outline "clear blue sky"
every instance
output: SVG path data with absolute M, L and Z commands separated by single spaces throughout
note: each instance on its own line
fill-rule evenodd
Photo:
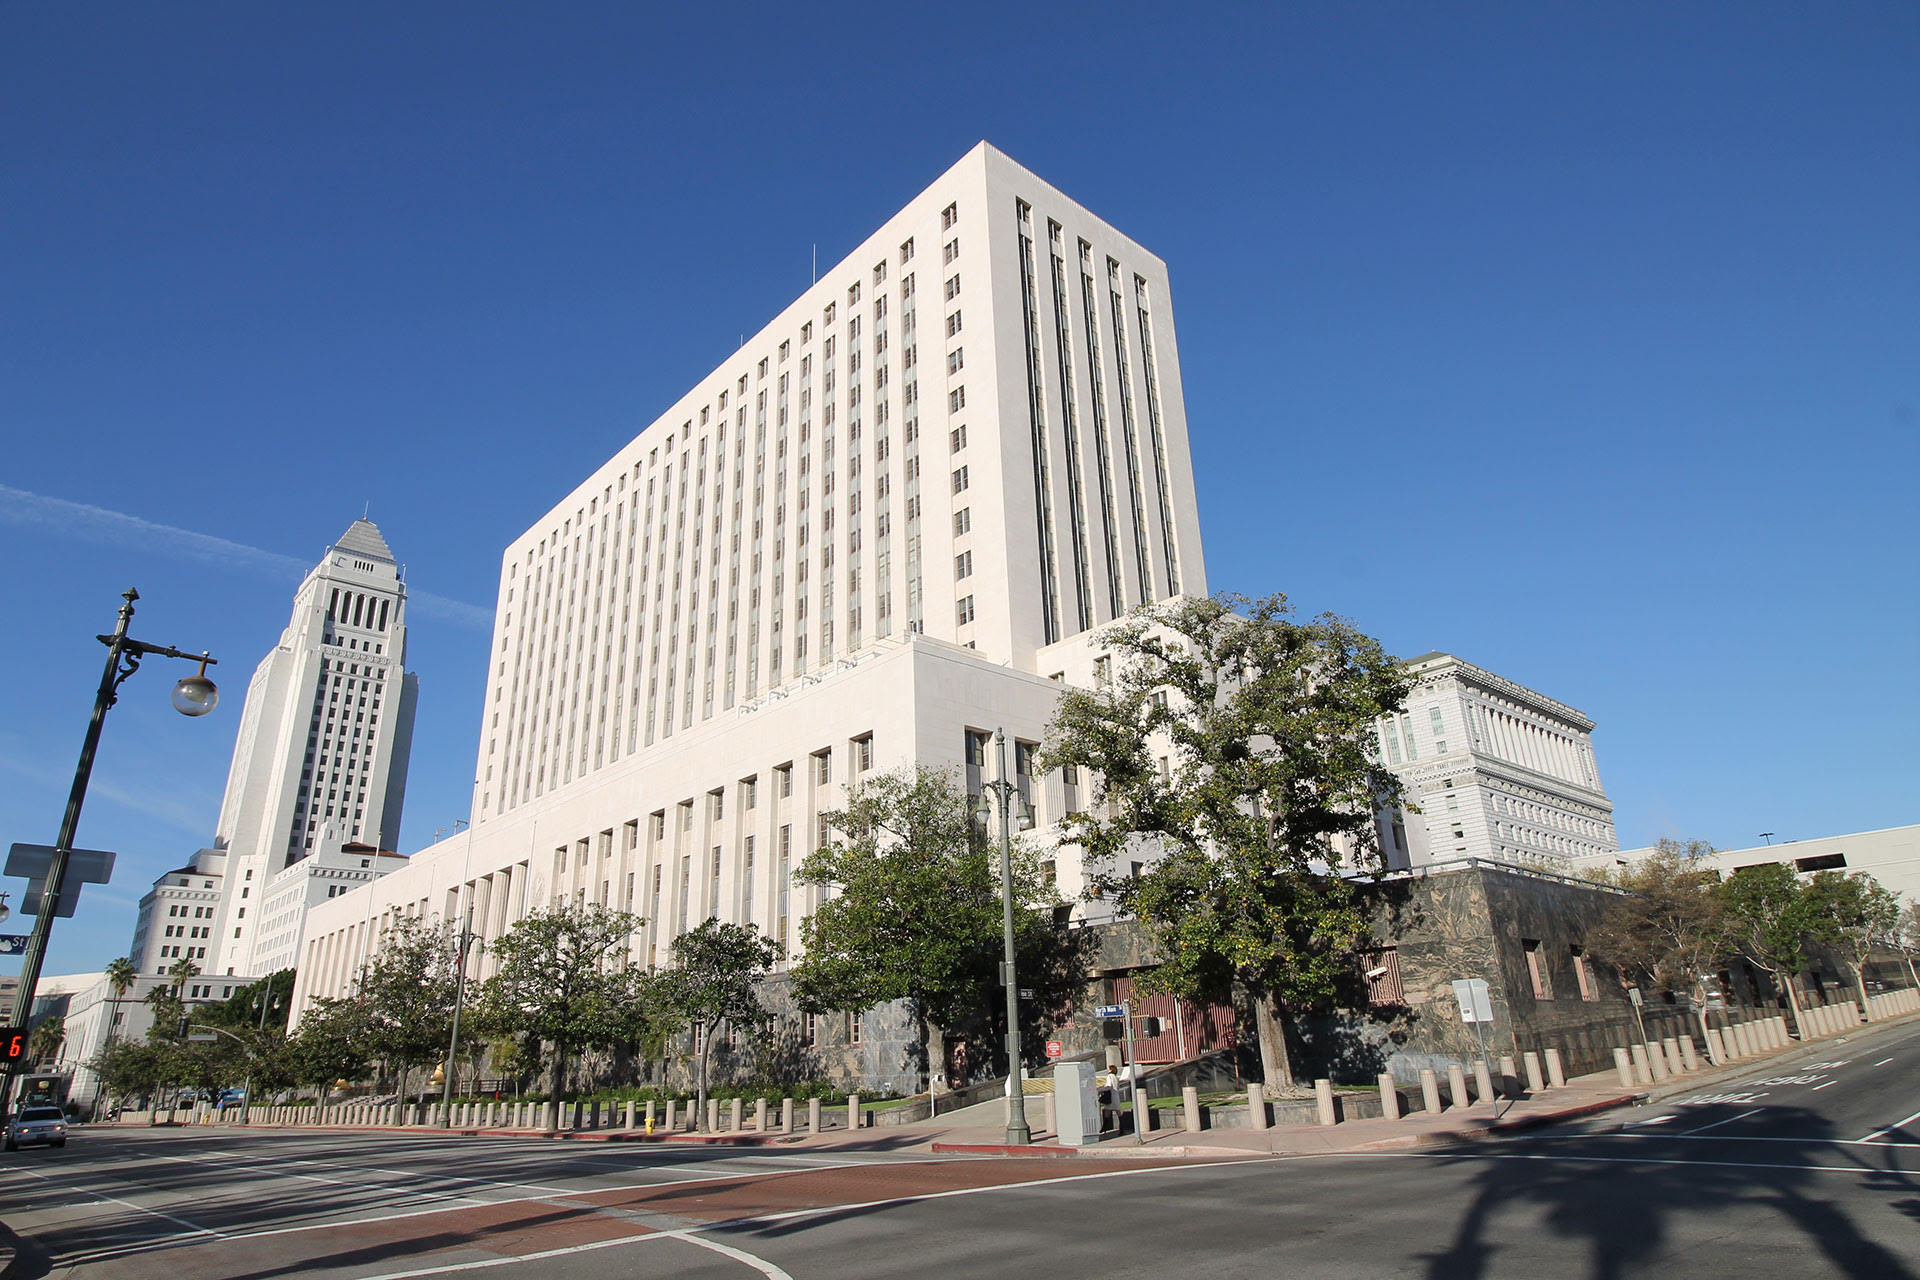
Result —
M 1170 264 L 1211 583 L 1351 615 L 1403 655 L 1447 649 L 1586 710 L 1625 845 L 1673 835 L 1739 845 L 1920 821 L 1916 494 L 1920 410 L 1920 9 L 1911 4 L 1528 4 L 1168 6 L 9 5 L 0 135 L 0 589 L 11 673 L 0 699 L 0 842 L 52 840 L 119 591 L 143 591 L 136 635 L 216 652 L 229 701 L 202 722 L 172 714 L 164 662 L 134 677 L 110 721 L 79 843 L 121 851 L 120 874 L 57 930 L 50 971 L 93 968 L 126 949 L 139 893 L 211 836 L 247 675 L 283 627 L 298 574 L 369 503 L 418 592 L 410 653 L 423 687 L 403 845 L 413 851 L 467 812 L 488 632 L 460 602 L 489 612 L 501 548 L 808 283 L 811 246 L 831 263 L 983 136 L 1152 248 Z

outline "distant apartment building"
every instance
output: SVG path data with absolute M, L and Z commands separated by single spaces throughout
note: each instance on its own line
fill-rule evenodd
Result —
M 914 764 L 950 769 L 972 787 L 996 775 L 991 733 L 1006 729 L 1010 770 L 1047 827 L 1082 801 L 1077 778 L 1038 775 L 1032 763 L 1063 682 L 1091 683 L 1093 630 L 1151 601 L 1207 592 L 1166 266 L 1154 255 L 989 145 L 980 144 L 744 343 L 505 550 L 476 766 L 472 827 L 370 888 L 312 909 L 296 1000 L 344 992 L 379 933 L 396 914 L 461 918 L 470 903 L 482 937 L 496 938 L 536 904 L 594 901 L 646 917 L 636 957 L 663 964 L 674 937 L 710 916 L 754 923 L 792 949 L 820 891 L 791 878 L 850 784 L 870 771 Z M 1064 857 L 1054 871 L 1063 902 L 1078 898 L 1081 872 Z
M 1727 874 L 1755 865 L 1782 863 L 1807 876 L 1820 871 L 1867 872 L 1886 888 L 1902 896 L 1907 902 L 1920 902 L 1920 824 L 1832 836 L 1785 840 L 1756 846 L 1718 851 L 1706 859 L 1706 865 Z M 1580 864 L 1587 869 L 1629 866 L 1654 853 L 1654 846 L 1594 855 Z
M 1383 822 L 1382 846 L 1391 867 L 1414 867 L 1465 858 L 1542 863 L 1564 870 L 1583 858 L 1618 851 L 1611 804 L 1601 784 L 1591 740 L 1594 722 L 1576 709 L 1447 653 L 1428 653 L 1406 663 L 1415 684 L 1404 711 L 1377 724 L 1381 757 L 1400 780 L 1417 813 L 1403 807 Z

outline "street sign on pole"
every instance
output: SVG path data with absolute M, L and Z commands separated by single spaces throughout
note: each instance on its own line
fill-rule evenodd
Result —
M 29 940 L 27 935 L 0 935 L 0 955 L 19 955 L 25 953 Z
M 1050 1059 L 1059 1059 L 1063 1053 L 1063 1046 L 1060 1040 L 1048 1040 L 1045 1045 L 1046 1056 Z
M 1454 980 L 1452 985 L 1455 996 L 1458 1002 L 1463 1023 L 1479 1023 L 1492 1021 L 1492 1013 L 1488 983 L 1481 979 Z
M 1117 1019 L 1125 1016 L 1126 1010 L 1124 1005 L 1101 1005 L 1096 1008 L 1096 1015 L 1103 1019 Z
M 1485 1026 L 1494 1022 L 1488 983 L 1481 979 L 1453 980 L 1452 986 L 1459 1005 L 1462 1022 L 1475 1026 L 1476 1036 L 1487 1078 L 1493 1079 L 1493 1071 L 1486 1040 Z M 1495 1112 L 1496 1121 L 1500 1115 L 1497 1090 L 1494 1096 L 1488 1100 Z
M 57 918 L 73 917 L 83 883 L 106 883 L 110 881 L 116 856 L 112 851 L 69 850 L 62 885 L 62 890 L 55 914 Z M 4 875 L 28 879 L 28 888 L 22 896 L 21 909 L 24 915 L 40 915 L 46 879 L 56 852 L 55 847 L 16 843 L 11 846 L 4 868 Z

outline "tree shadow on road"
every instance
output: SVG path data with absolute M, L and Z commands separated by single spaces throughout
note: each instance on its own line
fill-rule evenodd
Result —
M 1557 1236 L 1588 1246 L 1588 1267 L 1583 1273 L 1571 1266 L 1560 1274 L 1608 1280 L 1658 1265 L 1679 1217 L 1744 1209 L 1772 1210 L 1823 1255 L 1836 1273 L 1859 1280 L 1916 1280 L 1915 1272 L 1880 1243 L 1867 1237 L 1831 1189 L 1881 1196 L 1920 1189 L 1920 1174 L 1897 1167 L 1898 1155 L 1868 1156 L 1875 1149 L 1843 1144 L 1824 1117 L 1798 1108 L 1769 1107 L 1769 1127 L 1805 1139 L 1805 1147 L 1794 1143 L 1730 1143 L 1719 1148 L 1681 1136 L 1735 1119 L 1748 1108 L 1712 1104 L 1688 1109 L 1675 1131 L 1609 1142 L 1566 1135 L 1541 1148 L 1460 1151 L 1459 1160 L 1487 1163 L 1474 1182 L 1474 1194 L 1447 1249 L 1424 1256 L 1427 1280 L 1474 1280 L 1487 1274 L 1500 1247 L 1492 1227 L 1497 1217 L 1528 1220 L 1503 1224 L 1506 1229 L 1531 1229 L 1532 1214 Z M 1851 1165 L 1863 1175 L 1857 1182 L 1831 1169 Z M 1884 1202 L 1901 1213 L 1903 1202 Z

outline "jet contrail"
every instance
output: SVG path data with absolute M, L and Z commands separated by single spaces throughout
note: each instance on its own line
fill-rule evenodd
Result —
M 181 557 L 252 572 L 276 579 L 301 579 L 313 564 L 290 556 L 213 536 L 153 522 L 120 512 L 0 485 L 0 523 L 52 530 L 79 541 L 170 553 Z M 407 599 L 413 610 L 430 618 L 471 629 L 490 630 L 493 612 L 474 605 L 410 588 Z

